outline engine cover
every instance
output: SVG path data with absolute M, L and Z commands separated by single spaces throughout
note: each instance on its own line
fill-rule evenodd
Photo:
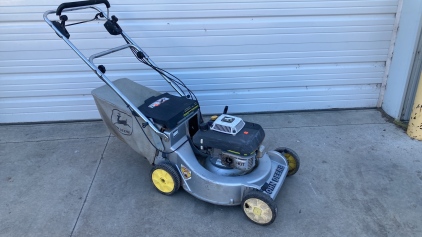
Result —
M 252 155 L 258 149 L 260 145 L 263 141 L 265 136 L 265 132 L 259 124 L 249 122 L 245 122 L 244 127 L 235 135 L 227 134 L 211 130 L 204 131 L 200 130 L 193 136 L 193 142 L 196 146 L 202 150 L 213 148 L 221 149 L 223 152 L 227 152 L 241 157 L 248 157 Z

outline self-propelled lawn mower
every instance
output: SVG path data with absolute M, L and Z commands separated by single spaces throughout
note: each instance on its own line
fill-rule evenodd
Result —
M 269 225 L 275 220 L 277 213 L 275 199 L 286 177 L 296 173 L 300 165 L 298 155 L 289 148 L 280 148 L 273 151 L 264 152 L 263 142 L 265 135 L 263 128 L 258 124 L 244 121 L 238 117 L 227 114 L 227 106 L 221 115 L 211 117 L 208 122 L 203 120 L 197 98 L 185 84 L 174 75 L 155 65 L 149 57 L 119 26 L 117 17 L 109 15 L 110 3 L 106 0 L 91 0 L 63 3 L 55 10 L 44 12 L 44 18 L 47 23 L 76 53 L 95 73 L 106 85 L 93 90 L 92 93 L 100 115 L 111 132 L 148 160 L 152 167 L 150 175 L 153 185 L 162 194 L 171 195 L 182 186 L 187 192 L 204 201 L 220 205 L 240 205 L 248 218 L 259 225 Z M 104 26 L 111 35 L 121 36 L 126 44 L 91 55 L 89 58 L 82 54 L 69 39 L 71 34 L 67 31 L 68 26 L 89 22 L 85 21 L 67 24 L 68 18 L 63 12 L 75 11 L 92 8 L 95 12 L 94 20 L 104 21 Z M 158 92 L 127 79 L 119 79 L 112 82 L 106 77 L 106 68 L 102 65 L 96 66 L 93 60 L 129 48 L 138 60 L 160 74 L 167 83 L 175 90 L 174 94 Z M 58 15 L 58 20 L 52 21 L 47 17 L 51 14 Z M 107 12 L 102 11 L 96 4 L 105 4 Z

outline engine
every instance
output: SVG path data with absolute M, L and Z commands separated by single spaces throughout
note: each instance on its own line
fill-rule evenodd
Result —
M 210 124 L 203 126 L 193 137 L 193 142 L 195 146 L 208 155 L 204 166 L 210 171 L 221 175 L 234 176 L 246 174 L 252 170 L 257 164 L 257 160 L 262 154 L 263 147 L 261 145 L 265 135 L 264 131 L 260 125 L 254 123 L 246 122 L 239 118 L 231 115 L 223 114 Z

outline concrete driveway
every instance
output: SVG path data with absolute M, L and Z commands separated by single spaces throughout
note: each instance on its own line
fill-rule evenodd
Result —
M 19 125 L 0 125 L 0 236 L 321 236 L 422 236 L 422 142 L 412 140 L 400 129 L 385 120 L 378 110 L 345 110 L 243 115 L 245 120 L 262 124 L 266 132 L 265 145 L 268 151 L 284 145 L 293 149 L 301 156 L 301 167 L 297 174 L 287 179 L 276 201 L 278 208 L 278 217 L 272 225 L 263 227 L 254 224 L 245 218 L 240 207 L 217 206 L 198 200 L 181 189 L 174 196 L 164 196 L 155 191 L 149 178 L 150 166 L 148 162 L 115 137 L 111 136 L 101 121 L 86 122 Z

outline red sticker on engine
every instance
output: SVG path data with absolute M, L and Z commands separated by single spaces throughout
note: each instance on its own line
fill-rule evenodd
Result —
M 169 100 L 170 99 L 166 97 L 162 97 L 164 98 L 161 98 L 156 101 L 152 103 L 147 107 L 151 108 L 157 107 L 159 106 L 163 103 Z

